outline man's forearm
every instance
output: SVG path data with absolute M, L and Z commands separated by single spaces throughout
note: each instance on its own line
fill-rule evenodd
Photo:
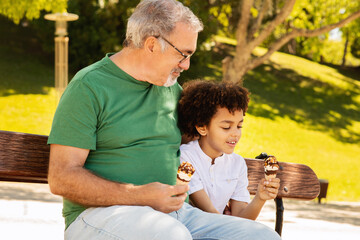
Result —
M 156 210 L 166 213 L 179 210 L 183 204 L 187 196 L 188 186 L 172 186 L 156 182 L 143 185 L 136 185 L 124 183 L 113 182 L 99 177 L 84 169 L 75 169 L 68 173 L 63 173 L 53 177 L 49 178 L 49 182 L 51 190 L 54 194 L 60 195 L 72 201 L 88 207 L 94 207 L 118 205 L 130 205 L 149 206 Z
M 49 175 L 49 183 L 52 193 L 63 196 L 65 198 L 86 206 L 100 206 L 123 205 L 140 205 L 139 197 L 135 196 L 137 195 L 136 186 L 129 184 L 114 182 L 104 179 L 95 175 L 82 167 L 77 167 L 70 170 L 59 172 L 55 174 Z

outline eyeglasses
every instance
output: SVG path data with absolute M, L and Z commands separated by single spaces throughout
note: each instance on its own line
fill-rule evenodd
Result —
M 169 41 L 163 37 L 159 36 L 155 38 L 157 38 L 161 37 L 161 38 L 171 46 L 183 56 L 183 58 L 178 62 L 181 63 L 190 58 L 193 54 L 185 54 L 176 47 Z

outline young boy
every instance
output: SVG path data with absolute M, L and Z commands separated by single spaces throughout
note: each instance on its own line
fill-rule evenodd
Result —
M 277 196 L 280 180 L 277 178 L 266 181 L 262 178 L 259 183 L 257 192 L 251 203 L 248 189 L 247 167 L 244 159 L 233 152 L 236 145 L 241 138 L 242 128 L 245 113 L 248 107 L 249 97 L 248 91 L 244 88 L 231 83 L 218 83 L 198 80 L 186 83 L 180 99 L 178 109 L 180 130 L 188 138 L 200 138 L 180 146 L 181 153 L 180 162 L 189 161 L 196 170 L 190 184 L 189 197 L 192 204 L 204 211 L 231 215 L 255 220 L 260 212 L 266 200 L 273 199 Z

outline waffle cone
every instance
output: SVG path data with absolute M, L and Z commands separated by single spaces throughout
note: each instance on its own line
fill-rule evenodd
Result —
M 189 183 L 189 182 L 181 180 L 178 178 L 177 177 L 176 184 L 177 185 L 188 185 Z
M 267 180 L 276 178 L 276 174 L 272 174 L 268 175 L 265 174 L 265 179 Z

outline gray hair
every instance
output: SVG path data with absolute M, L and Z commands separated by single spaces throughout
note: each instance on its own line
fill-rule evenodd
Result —
M 197 32 L 203 31 L 203 25 L 200 19 L 194 15 L 192 11 L 181 3 L 175 0 L 144 0 L 139 3 L 130 17 L 127 24 L 126 38 L 124 42 L 124 46 L 132 46 L 136 48 L 141 48 L 147 37 L 152 36 L 158 37 L 159 36 L 168 36 L 174 30 L 176 23 L 181 22 L 187 24 L 189 28 Z M 165 43 L 161 41 L 162 46 L 164 47 Z

